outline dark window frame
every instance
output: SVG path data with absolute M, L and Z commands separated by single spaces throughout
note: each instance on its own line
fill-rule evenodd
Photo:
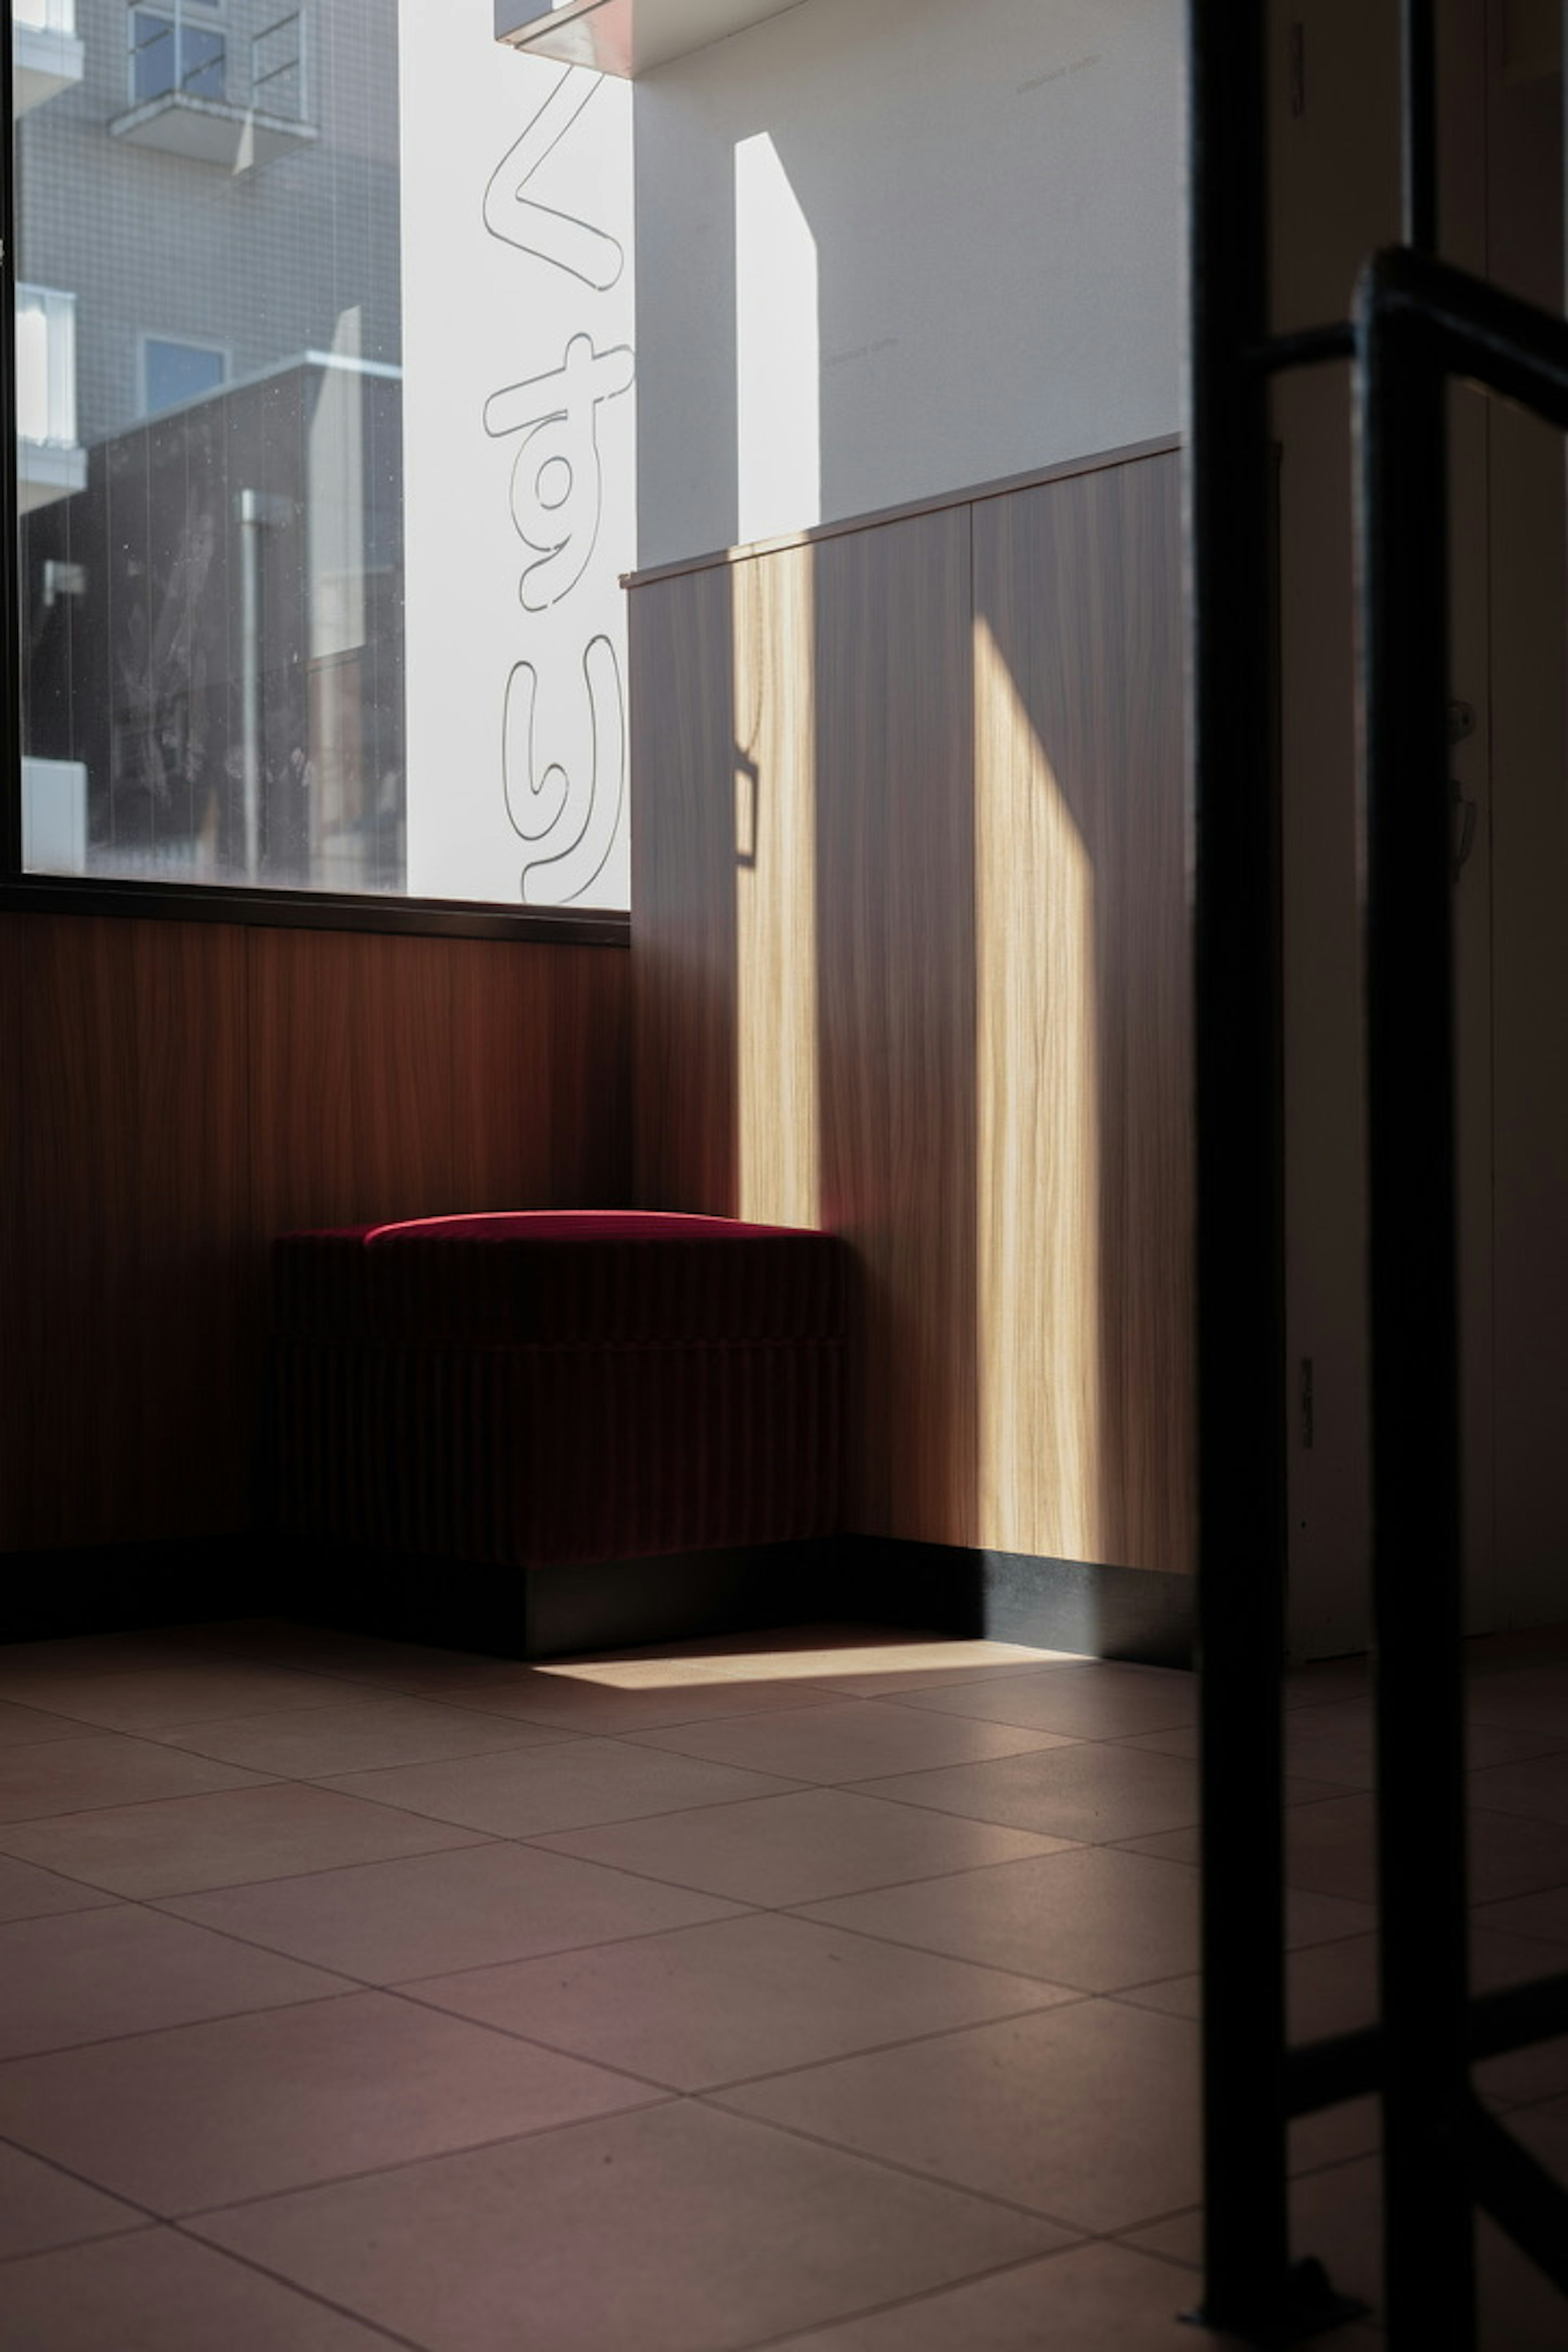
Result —
M 442 937 L 626 947 L 630 943 L 630 916 L 619 909 L 510 907 L 503 903 L 30 874 L 22 865 L 22 601 L 19 562 L 16 368 L 16 138 L 14 111 L 14 11 L 11 0 L 0 0 L 0 113 L 6 126 L 0 167 L 0 532 L 5 558 L 0 564 L 0 913 L 48 913 Z

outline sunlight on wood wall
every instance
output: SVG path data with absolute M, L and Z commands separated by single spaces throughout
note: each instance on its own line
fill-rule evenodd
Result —
M 974 631 L 977 1011 L 979 1542 L 988 1547 L 1094 1560 L 1101 1557 L 1100 1159 L 1094 871 L 1089 855 L 987 621 L 977 615 Z
M 813 562 L 810 549 L 797 546 L 763 562 L 740 562 L 731 571 L 735 734 L 735 796 L 737 1213 L 744 1220 L 815 1227 L 820 1223 Z

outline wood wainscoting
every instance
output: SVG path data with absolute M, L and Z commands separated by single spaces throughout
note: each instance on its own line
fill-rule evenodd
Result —
M 633 1110 L 637 1196 L 641 1204 L 827 1225 L 854 1242 L 863 1286 L 850 1523 L 858 1534 L 1027 1559 L 1182 1573 L 1193 1566 L 1192 1199 L 1178 455 L 1170 442 L 634 579 L 630 602 L 634 797 Z
M 616 948 L 267 929 L 32 912 L 0 916 L 0 1132 L 6 1215 L 0 1222 L 0 1296 L 7 1381 L 0 1426 L 0 1551 L 143 1545 L 232 1535 L 251 1524 L 269 1239 L 286 1229 L 494 1207 L 607 1205 L 627 1198 L 627 956 Z

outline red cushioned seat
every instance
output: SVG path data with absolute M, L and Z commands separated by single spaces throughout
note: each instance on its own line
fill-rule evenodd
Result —
M 798 1540 L 835 1533 L 840 1525 L 847 1252 L 834 1236 L 700 1216 L 612 1212 L 517 1212 L 289 1234 L 274 1244 L 277 1488 L 281 1528 L 296 1537 L 523 1569 Z

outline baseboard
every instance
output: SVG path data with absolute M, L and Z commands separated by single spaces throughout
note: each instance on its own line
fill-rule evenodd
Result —
M 983 1637 L 1167 1666 L 1192 1663 L 1194 1584 L 1185 1576 L 892 1538 L 849 1536 L 521 1570 L 404 1554 L 237 1536 L 220 1538 L 13 1554 L 5 1559 L 0 1641 L 21 1641 L 253 1616 L 286 1616 L 497 1654 L 537 1659 L 809 1622 L 883 1623 L 955 1637 Z
M 983 1637 L 1131 1662 L 1186 1668 L 1194 1663 L 1196 1587 L 1186 1575 L 1042 1556 L 863 1536 L 849 1539 L 859 1600 L 853 1613 L 866 1621 L 923 1628 L 955 1637 Z
M 238 1533 L 218 1537 L 8 1552 L 0 1557 L 0 1643 L 101 1634 L 267 1613 L 267 1552 L 255 1538 Z

